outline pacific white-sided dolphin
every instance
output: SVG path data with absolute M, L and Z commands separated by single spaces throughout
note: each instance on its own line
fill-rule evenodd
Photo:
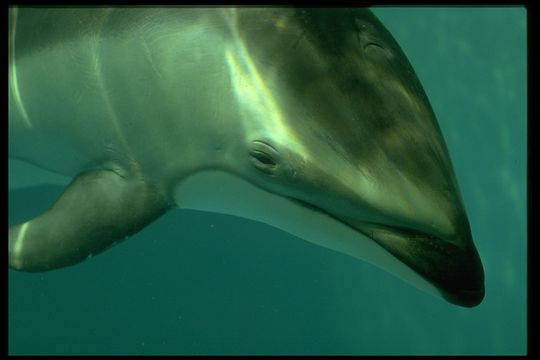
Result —
M 267 223 L 307 240 L 365 260 L 387 270 L 418 287 L 458 305 L 475 306 L 484 298 L 484 275 L 448 153 L 432 108 L 409 62 L 392 36 L 368 9 L 232 8 L 170 8 L 12 8 L 9 12 L 9 156 L 74 179 L 52 207 L 40 216 L 9 228 L 9 267 L 24 271 L 44 271 L 75 264 L 132 235 L 175 206 L 231 214 Z

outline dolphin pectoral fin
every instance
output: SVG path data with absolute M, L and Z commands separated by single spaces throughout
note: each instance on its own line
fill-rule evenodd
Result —
M 168 210 L 169 205 L 165 197 L 153 186 L 140 177 L 124 177 L 111 170 L 93 170 L 81 174 L 75 178 L 50 209 L 36 218 L 9 228 L 9 267 L 22 271 L 46 271 L 78 263 L 91 256 L 99 253 L 140 230 Z

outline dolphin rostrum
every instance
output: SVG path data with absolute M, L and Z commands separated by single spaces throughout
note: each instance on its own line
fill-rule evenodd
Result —
M 137 232 L 174 206 L 230 214 L 266 223 L 312 242 L 360 258 L 388 271 L 418 287 L 458 305 L 470 307 L 479 304 L 484 296 L 484 275 L 447 149 L 431 106 L 409 62 L 392 36 L 368 9 L 233 8 L 11 8 L 9 12 L 9 156 L 73 179 L 52 207 L 41 215 L 9 228 L 9 267 L 23 271 L 44 271 L 79 263 Z

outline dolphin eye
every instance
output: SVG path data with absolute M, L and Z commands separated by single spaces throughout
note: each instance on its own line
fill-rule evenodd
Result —
M 251 154 L 256 161 L 260 163 L 264 166 L 275 166 L 276 164 L 274 160 L 269 155 L 262 152 L 257 151 L 253 151 Z
M 265 173 L 270 174 L 274 174 L 278 166 L 278 159 L 279 155 L 277 151 L 274 147 L 263 141 L 257 140 L 252 142 L 252 146 L 249 153 L 252 164 L 259 170 Z

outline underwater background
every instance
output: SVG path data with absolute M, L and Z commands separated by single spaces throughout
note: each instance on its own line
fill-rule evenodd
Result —
M 230 216 L 174 209 L 131 239 L 79 265 L 45 273 L 8 272 L 8 354 L 525 354 L 527 349 L 527 209 L 526 205 L 527 127 L 527 15 L 525 7 L 409 8 L 377 7 L 373 9 L 406 53 L 427 93 L 439 121 L 456 172 L 478 250 L 486 273 L 486 297 L 480 306 L 471 309 L 458 307 L 422 292 L 372 265 L 301 240 L 269 226 Z M 22 222 L 48 208 L 62 189 L 56 185 L 9 191 L 9 224 Z

